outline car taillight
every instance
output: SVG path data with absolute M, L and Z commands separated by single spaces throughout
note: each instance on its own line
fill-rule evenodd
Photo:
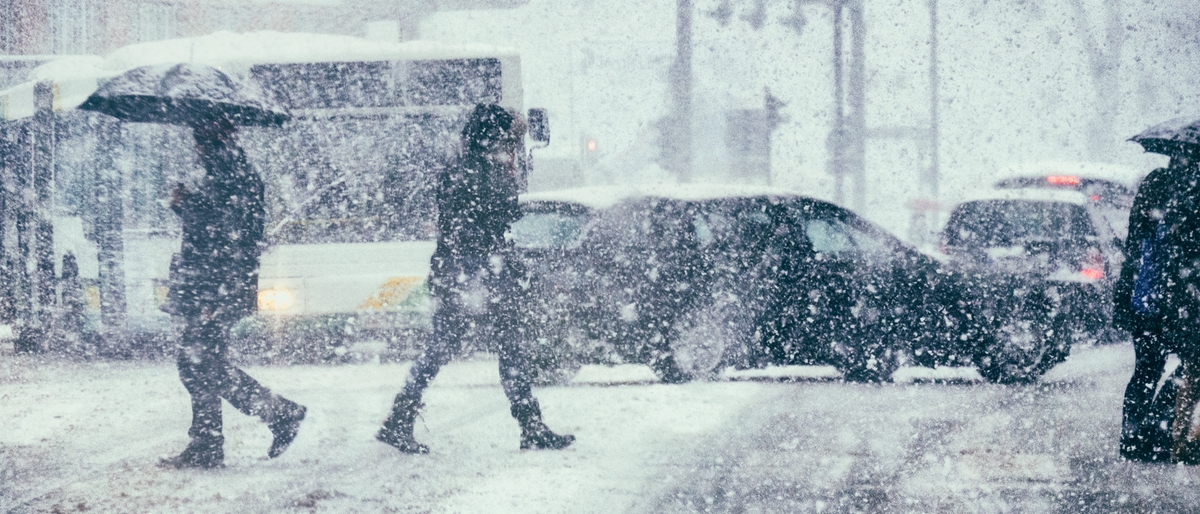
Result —
M 1080 184 L 1080 180 L 1077 176 L 1061 175 L 1051 175 L 1046 177 L 1047 183 L 1054 186 L 1076 186 Z
M 1105 261 L 1102 253 L 1098 248 L 1092 247 L 1088 248 L 1087 255 L 1079 273 L 1085 278 L 1093 280 L 1100 280 L 1104 278 L 1105 274 Z

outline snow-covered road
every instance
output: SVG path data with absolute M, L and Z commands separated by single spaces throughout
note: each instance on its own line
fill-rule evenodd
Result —
M 407 364 L 249 368 L 263 383 L 309 406 L 309 415 L 294 446 L 278 460 L 264 459 L 270 432 L 259 422 L 226 408 L 227 468 L 214 471 L 166 471 L 154 466 L 156 459 L 182 449 L 190 413 L 186 395 L 170 362 L 79 363 L 0 352 L 0 512 L 522 512 L 1006 512 L 1184 510 L 1199 504 L 1200 469 L 1132 464 L 1114 459 L 1121 391 L 1131 369 L 1132 349 L 1126 345 L 1080 349 L 1036 386 L 983 385 L 970 370 L 900 370 L 900 383 L 875 386 L 840 383 L 824 368 L 791 368 L 736 373 L 723 382 L 663 385 L 644 366 L 587 367 L 571 386 L 538 389 L 549 425 L 579 437 L 575 446 L 563 452 L 519 452 L 517 428 L 500 388 L 494 360 L 484 357 L 450 364 L 430 389 L 416 436 L 433 448 L 429 456 L 406 456 L 374 441 L 372 436 L 404 379 Z M 930 375 L 952 380 L 930 382 Z

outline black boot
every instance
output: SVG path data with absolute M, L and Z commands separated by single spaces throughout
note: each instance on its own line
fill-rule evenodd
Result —
M 537 449 L 550 449 L 554 450 L 566 448 L 575 441 L 575 437 L 569 434 L 559 435 L 550 430 L 543 422 L 539 404 L 535 399 L 515 403 L 511 407 L 511 413 L 518 421 L 521 427 L 520 450 Z
M 376 435 L 377 440 L 394 447 L 404 453 L 413 454 L 426 454 L 430 451 L 427 446 L 416 441 L 413 432 L 415 419 L 419 411 L 423 406 L 418 399 L 413 399 L 401 395 L 396 398 L 391 414 Z
M 306 414 L 306 407 L 278 396 L 267 419 L 269 429 L 273 435 L 273 440 L 268 452 L 268 458 L 275 458 L 282 454 L 295 439 L 298 429 Z
M 224 467 L 223 460 L 223 436 L 201 436 L 192 438 L 189 444 L 182 453 L 174 457 L 160 459 L 158 467 L 179 469 L 194 468 L 208 469 Z

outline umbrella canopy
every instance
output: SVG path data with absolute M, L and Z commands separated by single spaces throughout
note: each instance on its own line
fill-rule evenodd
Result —
M 232 77 L 213 67 L 194 63 L 182 63 L 139 67 L 115 77 L 100 86 L 79 108 L 104 113 L 129 122 L 144 122 L 188 125 L 196 121 L 225 115 L 236 124 L 263 126 L 281 124 L 289 118 L 286 109 L 272 98 L 255 82 Z
M 1200 152 L 1200 120 L 1192 118 L 1178 118 L 1154 126 L 1137 135 L 1133 136 L 1130 140 L 1138 143 L 1148 152 L 1170 155 L 1182 150 L 1190 152 Z

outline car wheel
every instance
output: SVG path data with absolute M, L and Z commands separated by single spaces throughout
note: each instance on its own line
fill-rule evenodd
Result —
M 653 360 L 652 367 L 663 382 L 678 383 L 694 380 L 710 380 L 719 376 L 723 364 L 726 348 L 733 344 L 738 336 L 734 319 L 731 315 L 732 306 L 696 309 L 679 319 L 673 324 L 666 341 L 670 351 Z
M 527 347 L 532 375 L 531 383 L 536 386 L 566 385 L 580 372 L 588 340 L 585 331 L 578 327 L 570 325 L 550 331 L 544 331 L 531 341 Z
M 986 343 L 976 356 L 975 361 L 981 375 L 990 382 L 1006 384 L 1034 382 L 1055 365 L 1063 360 L 1069 352 L 1069 339 L 1057 335 L 1049 307 L 1037 299 L 1029 299 L 1013 311 L 1000 314 L 1003 318 L 985 339 Z

